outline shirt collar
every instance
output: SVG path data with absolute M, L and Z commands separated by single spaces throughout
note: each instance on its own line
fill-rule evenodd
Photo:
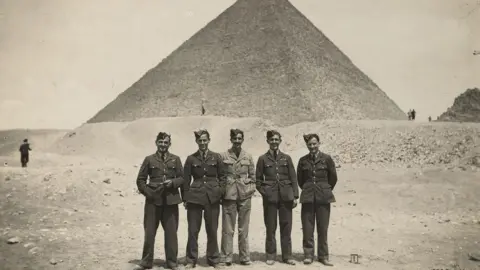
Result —
M 276 153 L 278 156 L 279 150 L 274 150 L 276 151 L 269 149 L 270 154 L 271 154 L 273 157 Z

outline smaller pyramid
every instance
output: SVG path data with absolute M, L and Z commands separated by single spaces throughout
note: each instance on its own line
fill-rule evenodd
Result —
M 452 106 L 445 112 L 438 117 L 437 121 L 452 122 L 480 122 L 480 89 L 476 88 L 472 88 L 465 91 L 465 92 L 456 97 Z

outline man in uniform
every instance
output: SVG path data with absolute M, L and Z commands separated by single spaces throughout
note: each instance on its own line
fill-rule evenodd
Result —
M 218 267 L 220 262 L 220 257 L 217 236 L 221 200 L 224 192 L 224 170 L 223 163 L 219 154 L 208 149 L 210 138 L 208 130 L 201 130 L 194 133 L 198 147 L 198 151 L 188 156 L 184 166 L 184 177 L 185 181 L 181 190 L 183 199 L 187 210 L 188 232 L 188 240 L 186 249 L 186 257 L 187 263 L 186 268 L 195 268 L 198 260 L 198 237 L 201 227 L 203 213 L 207 236 L 207 248 L 206 252 L 207 262 L 210 266 Z
M 255 165 L 251 155 L 241 148 L 244 141 L 244 132 L 238 129 L 232 129 L 230 132 L 230 140 L 232 144 L 231 148 L 221 155 L 226 169 L 226 186 L 222 204 L 222 237 L 221 244 L 222 264 L 229 266 L 232 264 L 233 247 L 233 238 L 238 214 L 238 246 L 240 261 L 241 265 L 251 265 L 248 239 L 251 208 L 251 198 L 256 190 L 255 179 Z
M 157 153 L 147 156 L 144 160 L 140 168 L 136 182 L 139 192 L 145 196 L 144 219 L 144 226 L 145 234 L 142 259 L 139 265 L 134 268 L 136 270 L 151 269 L 153 265 L 155 237 L 160 222 L 164 231 L 164 240 L 166 260 L 167 267 L 174 270 L 179 269 L 177 260 L 178 254 L 178 241 L 177 234 L 179 219 L 179 211 L 178 204 L 182 203 L 179 191 L 179 187 L 184 183 L 182 163 L 179 157 L 167 151 L 171 145 L 171 136 L 161 131 L 157 137 L 155 142 L 157 147 Z M 147 184 L 147 177 L 149 181 Z
M 329 255 L 327 239 L 330 216 L 331 203 L 336 201 L 333 194 L 333 190 L 337 182 L 337 174 L 334 161 L 330 156 L 319 151 L 320 140 L 317 134 L 304 135 L 304 140 L 310 153 L 300 158 L 297 169 L 297 176 L 299 187 L 303 190 L 300 197 L 301 209 L 301 216 L 303 236 L 304 264 L 312 264 L 314 255 L 314 239 L 315 221 L 317 224 L 317 255 L 318 261 L 327 266 L 334 266 L 329 261 Z
M 23 142 L 24 143 L 20 146 L 19 150 L 21 157 L 21 161 L 22 167 L 27 167 L 27 163 L 29 162 L 29 151 L 32 151 L 28 142 L 28 139 L 24 139 Z
M 291 157 L 278 149 L 281 142 L 281 134 L 277 131 L 271 130 L 266 133 L 268 143 L 270 148 L 268 152 L 259 157 L 256 166 L 256 187 L 263 198 L 264 216 L 264 220 L 266 228 L 266 262 L 269 266 L 274 264 L 277 250 L 276 247 L 277 214 L 278 214 L 280 227 L 282 258 L 283 262 L 290 265 L 296 265 L 292 258 L 292 244 L 291 240 L 292 220 L 292 210 L 296 207 L 299 194 L 296 172 Z

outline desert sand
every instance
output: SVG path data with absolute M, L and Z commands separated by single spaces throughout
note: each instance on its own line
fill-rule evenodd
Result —
M 339 182 L 335 191 L 337 202 L 333 207 L 329 233 L 331 259 L 337 269 L 478 269 L 479 263 L 468 260 L 468 252 L 480 251 L 479 219 L 480 163 L 479 139 L 480 124 L 454 123 L 419 123 L 404 121 L 329 121 L 304 123 L 278 129 L 284 136 L 281 149 L 290 154 L 296 163 L 299 157 L 307 152 L 300 136 L 305 132 L 318 132 L 322 139 L 321 149 L 334 157 L 338 167 Z M 138 167 L 144 156 L 155 152 L 154 138 L 157 132 L 164 131 L 172 134 L 173 145 L 171 151 L 181 156 L 182 161 L 196 149 L 192 130 L 207 128 L 211 133 L 212 141 L 209 147 L 214 151 L 225 151 L 229 145 L 228 134 L 230 128 L 241 128 L 247 133 L 244 148 L 256 157 L 266 151 L 265 131 L 273 125 L 256 118 L 188 117 L 144 119 L 132 122 L 87 124 L 71 131 L 64 131 L 55 141 L 48 136 L 38 136 L 31 140 L 33 150 L 28 168 L 21 168 L 17 151 L 13 148 L 0 153 L 2 164 L 9 164 L 0 168 L 0 244 L 2 269 L 131 269 L 140 258 L 143 241 L 143 196 L 137 193 L 135 182 Z M 264 262 L 264 240 L 265 230 L 262 218 L 261 197 L 253 198 L 253 209 L 250 230 L 250 245 L 254 264 L 250 266 L 233 265 L 231 269 L 270 269 Z M 299 206 L 294 210 L 293 247 L 298 269 L 315 269 L 323 266 L 318 263 L 308 266 L 302 264 L 302 239 Z M 184 260 L 186 241 L 186 212 L 181 206 L 181 222 L 178 232 L 180 261 Z M 163 246 L 163 231 L 159 229 L 156 252 L 157 264 L 156 269 L 161 269 L 164 257 Z M 206 237 L 202 228 L 200 240 L 201 269 L 206 269 L 205 260 Z M 360 264 L 349 263 L 351 253 L 360 254 Z M 278 269 L 292 269 L 278 262 L 274 267 Z M 21 142 L 25 134 L 19 134 L 15 141 Z

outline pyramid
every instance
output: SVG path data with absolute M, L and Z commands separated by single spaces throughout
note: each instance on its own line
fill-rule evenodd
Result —
M 259 117 L 267 119 L 280 126 L 290 125 L 300 122 L 339 119 L 349 120 L 372 119 L 383 119 L 402 120 L 406 118 L 405 113 L 366 75 L 319 30 L 287 0 L 239 0 L 231 6 L 180 46 L 155 67 L 151 69 L 136 82 L 92 118 L 87 123 L 133 121 L 141 118 L 187 116 L 200 115 L 203 101 L 207 114 L 233 117 Z
M 437 120 L 447 122 L 480 122 L 480 88 L 470 88 L 455 98 L 452 106 L 448 108 L 446 112 L 442 113 Z

